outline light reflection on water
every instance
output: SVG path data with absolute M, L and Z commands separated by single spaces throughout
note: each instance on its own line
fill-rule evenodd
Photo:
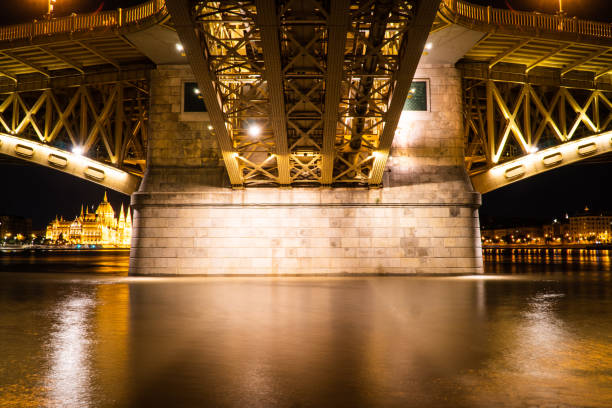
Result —
M 50 361 L 50 369 L 46 376 L 45 388 L 49 393 L 46 404 L 50 406 L 88 406 L 89 392 L 91 388 L 90 379 L 90 370 L 88 358 L 91 353 L 89 349 L 93 340 L 90 335 L 91 331 L 90 325 L 91 319 L 89 315 L 95 304 L 92 298 L 76 294 L 59 303 L 54 311 L 52 319 L 56 320 L 49 337 L 48 344 L 48 353 Z
M 578 249 L 505 249 L 484 249 L 483 256 L 487 273 L 517 273 L 578 272 L 594 271 L 601 272 L 610 272 L 612 268 L 612 254 L 610 250 Z
M 612 286 L 609 266 L 599 256 L 583 258 L 580 265 L 563 257 L 556 264 L 536 255 L 517 264 L 508 263 L 511 255 L 487 263 L 487 269 L 515 273 L 465 277 L 357 278 L 126 278 L 127 259 L 125 254 L 82 255 L 79 262 L 67 255 L 49 260 L 26 257 L 0 260 L 0 407 L 47 406 L 205 406 L 294 407 L 347 406 L 421 407 L 612 406 Z M 71 265 L 64 274 L 59 265 Z

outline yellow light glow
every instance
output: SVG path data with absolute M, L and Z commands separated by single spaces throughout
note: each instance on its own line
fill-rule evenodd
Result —
M 251 124 L 249 127 L 247 133 L 248 131 L 249 136 L 253 137 L 257 137 L 261 134 L 262 130 L 260 126 L 257 124 Z
M 0 133 L 0 152 L 10 155 L 14 155 L 18 146 L 24 146 L 27 150 L 31 151 L 31 155 L 27 157 L 17 154 L 21 158 L 43 165 L 61 169 L 66 172 L 81 177 L 87 178 L 87 173 L 93 171 L 101 174 L 105 185 L 114 186 L 119 186 L 126 182 L 129 182 L 130 174 L 118 168 L 101 163 L 84 156 L 84 152 L 82 146 L 73 146 L 72 152 L 60 149 L 44 144 L 24 139 L 6 134 Z

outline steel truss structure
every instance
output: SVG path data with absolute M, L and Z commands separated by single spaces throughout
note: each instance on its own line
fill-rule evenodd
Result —
M 216 134 L 220 144 L 231 181 L 234 186 L 369 185 L 377 178 L 372 169 L 378 152 L 386 159 L 392 138 L 386 141 L 381 138 L 385 124 L 401 114 L 401 108 L 388 112 L 396 89 L 409 87 L 420 54 L 413 56 L 410 41 L 424 44 L 438 5 L 431 7 L 421 36 L 409 35 L 415 15 L 415 1 L 355 1 L 343 0 L 328 2 L 313 0 L 257 1 L 200 1 L 192 9 L 187 2 L 168 3 L 168 7 L 203 94 L 210 90 L 214 95 L 203 95 Z M 402 57 L 415 59 L 411 72 L 401 76 Z M 196 36 L 188 20 L 190 15 L 195 17 Z M 396 129 L 387 129 L 392 136 Z
M 559 85 L 544 85 L 529 83 L 505 82 L 488 79 L 465 78 L 463 89 L 466 151 L 465 158 L 469 174 L 473 176 L 497 165 L 541 150 L 586 137 L 612 130 L 612 91 L 591 88 L 585 89 Z
M 7 92 L 0 94 L 0 131 L 26 140 L 30 140 L 64 150 L 74 152 L 141 177 L 146 165 L 147 126 L 148 114 L 148 80 L 117 80 L 116 81 L 59 88 Z

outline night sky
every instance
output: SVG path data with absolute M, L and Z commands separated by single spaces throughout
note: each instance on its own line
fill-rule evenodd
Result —
M 612 212 L 612 185 L 609 180 L 612 173 L 612 156 L 605 155 L 599 160 L 581 162 L 556 169 L 537 176 L 513 183 L 507 186 L 483 195 L 482 199 L 483 204 L 479 211 L 482 226 L 501 226 L 512 225 L 518 222 L 534 225 L 549 223 L 555 218 L 562 218 L 566 213 L 570 215 L 580 212 L 586 207 L 593 211 L 600 212 Z
M 564 214 L 582 210 L 585 206 L 598 211 L 612 211 L 612 186 L 609 181 L 612 170 L 612 160 L 598 160 L 593 162 L 562 167 L 554 171 L 512 184 L 483 196 L 483 205 L 480 210 L 482 225 L 504 224 L 514 219 L 531 220 L 535 223 L 549 221 Z M 17 164 L 11 160 L 0 162 L 2 185 L 0 192 L 0 214 L 32 217 L 34 228 L 41 228 L 57 214 L 70 218 L 77 214 L 82 203 L 97 206 L 104 194 L 104 187 L 45 167 L 25 164 Z M 609 0 L 564 0 L 563 5 L 568 15 L 608 22 L 612 21 L 612 6 Z M 0 16 L 0 25 L 27 22 L 44 14 L 46 10 L 46 0 L 23 0 L 12 2 L 10 9 L 4 8 Z M 142 0 L 107 0 L 103 2 L 88 0 L 58 0 L 56 8 L 58 17 L 73 12 L 82 13 L 94 11 L 99 8 L 112 9 L 138 4 Z M 555 13 L 560 3 L 556 0 L 472 0 L 473 3 L 526 11 L 535 10 L 546 13 Z M 129 205 L 129 197 L 107 189 L 111 203 L 118 212 L 120 204 Z
M 0 165 L 1 176 L 3 180 L 0 203 L 0 215 L 18 215 L 31 218 L 35 229 L 42 228 L 57 215 L 61 215 L 68 219 L 72 219 L 80 212 L 81 204 L 89 205 L 90 211 L 93 204 L 96 208 L 103 198 L 105 190 L 108 194 L 108 199 L 117 213 L 122 203 L 124 204 L 126 211 L 130 201 L 128 196 L 80 178 L 75 177 L 51 168 L 36 165 L 13 163 Z

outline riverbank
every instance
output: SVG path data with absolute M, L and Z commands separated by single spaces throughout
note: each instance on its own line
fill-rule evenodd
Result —
M 112 251 L 124 251 L 129 252 L 130 248 L 128 247 L 115 247 L 91 245 L 52 246 L 52 245 L 9 245 L 5 246 L 0 246 L 0 253 L 31 252 L 56 252 L 93 251 L 97 252 Z
M 612 244 L 557 244 L 553 245 L 539 244 L 487 244 L 482 247 L 483 250 L 517 249 L 546 250 L 612 250 Z

